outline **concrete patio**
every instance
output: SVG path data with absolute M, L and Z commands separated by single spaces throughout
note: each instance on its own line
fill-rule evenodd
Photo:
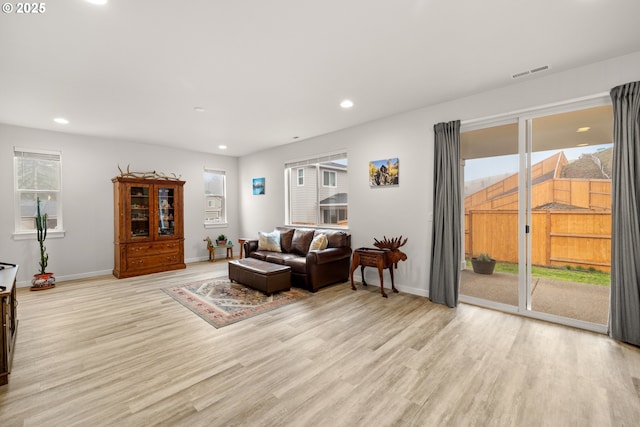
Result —
M 609 287 L 533 277 L 532 309 L 536 311 L 604 325 L 608 323 L 609 299 Z M 477 274 L 470 270 L 462 270 L 460 294 L 516 306 L 518 305 L 518 277 L 513 274 L 496 272 L 490 275 Z

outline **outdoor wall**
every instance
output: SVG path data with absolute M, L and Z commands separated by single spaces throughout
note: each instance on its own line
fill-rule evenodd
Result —
M 2 199 L 0 206 L 0 261 L 21 264 L 18 278 L 19 286 L 30 285 L 29 280 L 37 271 L 39 258 L 38 245 L 34 235 L 33 240 L 15 240 L 12 236 L 14 229 L 13 146 L 62 151 L 62 196 L 65 236 L 61 238 L 48 237 L 46 243 L 49 256 L 49 269 L 56 274 L 58 281 L 112 273 L 114 259 L 113 250 L 113 189 L 111 179 L 119 174 L 118 165 L 125 170 L 129 164 L 131 171 L 152 171 L 180 175 L 186 182 L 184 189 L 185 261 L 190 262 L 209 258 L 205 243 L 201 240 L 207 235 L 214 236 L 222 232 L 231 236 L 238 236 L 237 169 L 237 158 L 198 153 L 118 140 L 74 135 L 66 133 L 39 130 L 0 124 L 0 192 Z M 203 171 L 205 166 L 227 171 L 227 182 L 229 227 L 205 230 L 203 224 L 204 192 Z
M 283 171 L 285 162 L 344 149 L 348 153 L 349 183 L 349 228 L 352 235 L 352 247 L 372 246 L 374 238 L 403 236 L 409 239 L 404 249 L 408 256 L 408 261 L 400 263 L 395 274 L 396 284 L 401 291 L 427 296 L 431 249 L 433 162 L 433 125 L 439 122 L 457 120 L 467 121 L 560 103 L 609 92 L 612 87 L 631 81 L 640 80 L 640 52 L 575 69 L 517 82 L 506 80 L 504 87 L 445 103 L 378 120 L 326 135 L 242 157 L 239 162 L 241 221 L 241 235 L 256 236 L 258 231 L 269 231 L 278 225 L 282 225 L 285 217 Z M 370 188 L 367 179 L 368 161 L 398 157 L 400 164 L 400 183 L 398 187 Z M 252 196 L 251 191 L 251 178 L 266 176 L 267 190 L 265 196 Z M 366 269 L 367 280 L 378 284 L 377 272 L 372 269 Z M 388 272 L 385 281 L 389 284 Z

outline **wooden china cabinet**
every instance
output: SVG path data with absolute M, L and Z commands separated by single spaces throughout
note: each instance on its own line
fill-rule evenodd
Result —
M 114 251 L 115 257 L 113 274 L 118 278 L 123 278 L 164 271 L 186 268 L 184 261 L 183 202 L 183 189 L 184 181 L 163 179 L 132 178 L 119 176 L 112 179 L 114 186 Z

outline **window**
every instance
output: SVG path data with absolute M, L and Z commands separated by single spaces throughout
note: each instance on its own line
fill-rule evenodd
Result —
M 37 199 L 40 199 L 41 214 L 48 214 L 47 229 L 54 232 L 63 232 L 62 211 L 60 194 L 61 186 L 61 152 L 18 148 L 14 147 L 15 210 L 14 214 L 15 222 L 15 235 L 30 234 L 36 231 L 35 219 L 37 210 Z M 52 238 L 56 234 L 51 234 Z
M 285 223 L 292 225 L 321 226 L 348 227 L 348 205 L 347 200 L 348 182 L 347 153 L 338 153 L 294 162 L 285 163 L 286 201 L 287 205 Z
M 205 227 L 212 226 L 219 224 L 226 224 L 226 176 L 224 171 L 205 169 L 204 174 L 204 184 L 205 189 L 204 196 L 204 223 Z
M 337 175 L 336 171 L 324 170 L 323 171 L 323 186 L 326 187 L 335 187 L 337 186 L 336 181 L 337 183 Z

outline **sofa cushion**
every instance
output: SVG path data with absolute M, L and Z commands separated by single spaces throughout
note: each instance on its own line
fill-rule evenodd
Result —
M 293 257 L 285 260 L 285 265 L 291 267 L 292 273 L 302 274 L 306 274 L 306 257 L 298 256 L 300 257 Z
M 281 252 L 280 239 L 280 232 L 276 230 L 270 233 L 263 232 L 259 232 L 258 250 L 262 251 Z
M 295 229 L 291 228 L 283 228 L 279 227 L 275 228 L 280 232 L 280 244 L 282 252 L 287 253 L 291 252 L 292 245 L 292 241 Z
M 260 260 L 265 261 L 267 255 L 271 254 L 271 252 L 261 251 L 254 251 L 249 254 L 249 255 L 252 259 L 253 258 Z
M 267 253 L 266 258 L 265 256 L 265 261 L 276 264 L 284 265 L 286 260 L 288 259 L 295 258 L 299 258 L 299 256 L 294 254 L 276 253 Z
M 326 249 L 328 244 L 328 239 L 325 233 L 319 233 L 317 234 L 316 234 L 311 242 L 309 247 L 309 251 Z
M 313 238 L 314 230 L 302 229 L 295 229 L 293 236 L 292 243 L 291 252 L 301 255 L 306 255 L 309 249 L 310 244 Z
M 348 238 L 350 236 L 346 232 L 342 231 L 334 230 L 322 230 L 327 235 L 328 241 L 328 247 L 346 247 L 350 246 L 350 242 Z

